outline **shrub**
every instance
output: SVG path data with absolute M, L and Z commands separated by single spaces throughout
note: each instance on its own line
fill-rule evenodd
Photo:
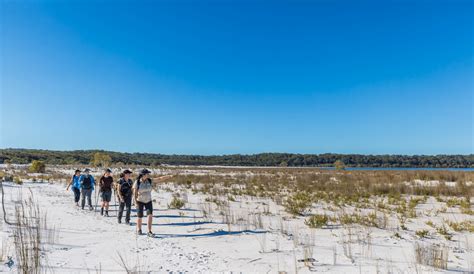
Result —
M 288 197 L 284 205 L 286 211 L 294 215 L 303 215 L 310 206 L 311 206 L 312 202 L 311 198 L 309 194 L 305 192 L 298 192 L 292 195 L 293 196 Z
M 96 152 L 93 156 L 92 161 L 91 161 L 94 166 L 99 166 L 104 167 L 110 165 L 110 164 L 112 161 L 111 157 L 107 154 L 106 153 Z
M 311 228 L 320 228 L 327 225 L 329 219 L 327 215 L 323 214 L 316 214 L 318 215 L 313 215 L 309 217 L 309 218 L 305 220 L 305 224 Z
M 174 197 L 173 198 L 171 202 L 168 206 L 168 208 L 173 209 L 180 209 L 184 207 L 185 206 L 185 202 L 177 197 L 176 196 Z
M 31 164 L 29 168 L 30 173 L 31 172 L 38 173 L 44 173 L 46 168 L 46 166 L 44 162 L 43 161 L 35 160 L 31 163 Z
M 352 224 L 356 222 L 355 217 L 354 219 L 353 215 L 347 214 L 343 214 L 339 216 L 339 222 L 343 225 L 347 225 Z
M 430 220 L 424 223 L 428 224 L 427 225 L 434 228 L 435 227 L 434 223 Z
M 471 233 L 474 233 L 474 221 L 470 221 L 466 220 L 467 221 L 457 222 L 448 222 L 448 225 L 455 231 L 459 232 L 463 231 L 467 231 Z
M 426 238 L 428 236 L 429 232 L 428 230 L 418 230 L 415 232 L 418 237 L 422 238 Z
M 334 164 L 335 169 L 338 170 L 344 170 L 345 168 L 345 167 L 344 163 L 340 160 L 336 160 Z
M 14 181 L 15 184 L 22 185 L 23 183 L 23 181 L 18 177 L 14 177 L 13 181 Z

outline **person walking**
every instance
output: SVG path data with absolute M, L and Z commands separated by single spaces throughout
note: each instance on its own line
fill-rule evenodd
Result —
M 153 213 L 153 208 L 151 192 L 152 192 L 152 181 L 149 177 L 150 171 L 146 169 L 142 169 L 139 175 L 133 186 L 133 196 L 134 200 L 137 210 L 137 234 L 140 235 L 142 234 L 142 218 L 144 214 L 144 210 L 146 210 L 147 216 L 147 228 L 148 230 L 147 235 L 152 238 L 154 235 L 152 231 Z M 158 178 L 158 180 L 162 180 L 167 179 L 173 177 L 172 175 L 166 175 Z
M 92 198 L 91 198 L 95 183 L 94 179 L 92 175 L 90 175 L 90 169 L 86 168 L 84 171 L 84 174 L 80 176 L 79 180 L 81 192 L 82 199 L 81 202 L 81 206 L 83 210 L 85 206 L 86 198 L 87 198 L 88 205 L 90 210 L 93 210 L 92 202 Z
M 147 225 L 148 231 L 147 235 L 151 237 L 154 236 L 152 231 L 153 211 L 153 207 L 151 194 L 152 188 L 152 182 L 149 177 L 150 171 L 144 168 L 139 174 L 138 178 L 133 185 L 133 196 L 134 200 L 137 210 L 137 234 L 140 235 L 142 234 L 142 218 L 144 214 L 144 208 L 147 213 Z
M 117 194 L 119 202 L 118 219 L 118 223 L 121 223 L 124 209 L 126 206 L 126 210 L 125 223 L 130 224 L 131 207 L 132 199 L 132 189 L 133 183 L 130 177 L 132 173 L 129 169 L 122 172 L 121 177 L 116 186 Z
M 112 196 L 113 178 L 111 175 L 112 171 L 110 169 L 106 169 L 104 175 L 100 178 L 99 183 L 99 190 L 101 197 L 102 201 L 101 206 L 101 214 L 103 217 L 104 213 L 104 209 L 105 211 L 105 216 L 109 216 L 108 212 L 111 199 Z
M 71 179 L 68 185 L 67 186 L 66 190 L 70 190 L 69 189 L 72 184 L 72 188 L 71 188 L 74 194 L 74 201 L 77 207 L 79 207 L 79 202 L 81 193 L 80 189 L 80 185 L 79 180 L 81 171 L 77 169 Z

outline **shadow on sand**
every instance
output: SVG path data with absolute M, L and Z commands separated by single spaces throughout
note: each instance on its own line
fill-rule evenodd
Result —
M 263 234 L 267 232 L 267 231 L 244 230 L 242 231 L 226 231 L 218 230 L 220 231 L 209 232 L 211 233 L 195 234 L 156 234 L 155 233 L 154 238 L 179 238 L 200 237 L 209 237 L 228 236 L 234 235 L 249 234 Z
M 189 222 L 171 223 L 159 224 L 153 223 L 152 226 L 193 226 L 211 224 L 221 224 L 223 223 L 212 222 L 208 221 L 204 222 L 205 221 L 201 222 L 197 221 L 199 222 Z M 145 226 L 147 225 L 146 218 L 147 217 L 143 217 L 144 221 L 141 225 Z M 130 225 L 132 226 L 136 226 L 136 222 L 131 222 Z

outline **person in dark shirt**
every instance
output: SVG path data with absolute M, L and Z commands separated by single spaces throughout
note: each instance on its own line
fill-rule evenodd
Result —
M 131 206 L 132 200 L 132 189 L 133 183 L 130 177 L 132 172 L 128 169 L 123 172 L 123 176 L 117 184 L 117 193 L 120 204 L 118 214 L 118 223 L 121 223 L 124 209 L 126 206 L 126 212 L 125 223 L 128 224 L 130 223 Z
M 111 175 L 112 171 L 110 169 L 106 169 L 104 175 L 100 178 L 99 185 L 99 190 L 101 194 L 102 201 L 101 210 L 101 215 L 104 215 L 104 209 L 105 211 L 105 216 L 109 216 L 108 212 L 109 208 L 109 204 L 112 196 L 113 178 Z

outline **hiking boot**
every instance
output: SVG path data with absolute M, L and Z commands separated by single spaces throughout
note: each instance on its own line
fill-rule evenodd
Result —
M 91 205 L 89 209 L 90 209 L 91 212 L 94 208 L 92 206 Z
M 137 235 L 142 235 L 142 233 L 143 235 L 142 230 L 138 230 L 137 233 Z
M 76 207 L 80 207 L 79 203 L 77 203 L 79 202 L 75 203 Z
M 105 212 L 105 216 L 108 217 L 109 217 L 109 214 L 107 210 Z
M 130 221 L 128 219 L 125 223 L 125 224 L 130 225 Z
M 104 208 L 101 208 L 101 212 L 100 213 L 102 217 L 104 214 Z
M 118 219 L 118 223 L 121 224 L 122 223 L 120 219 Z
M 154 233 L 150 231 L 147 233 L 148 238 L 149 237 L 154 237 Z

